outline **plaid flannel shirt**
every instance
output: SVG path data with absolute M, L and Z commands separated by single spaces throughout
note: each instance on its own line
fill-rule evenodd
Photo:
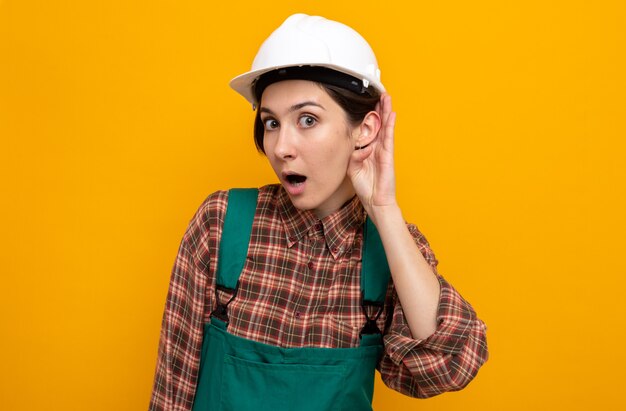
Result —
M 241 277 L 237 296 L 229 305 L 229 333 L 248 339 L 283 347 L 319 347 L 336 348 L 359 346 L 359 332 L 365 321 L 362 311 L 360 281 L 362 228 L 365 217 L 364 209 L 356 196 L 336 212 L 319 221 L 312 212 L 296 210 L 281 185 L 270 185 L 261 188 L 246 262 Z M 215 284 L 218 250 L 229 192 L 219 191 L 209 196 L 195 214 L 182 240 L 172 273 L 162 324 L 154 385 L 150 405 L 151 410 L 191 410 L 197 384 L 204 325 L 215 307 Z M 379 329 L 384 330 L 384 353 L 377 367 L 386 385 L 409 396 L 424 398 L 466 387 L 488 357 L 484 324 L 458 292 L 436 272 L 437 261 L 425 238 L 414 225 L 408 224 L 408 228 L 421 252 L 437 276 L 441 286 L 437 318 L 438 328 L 434 334 L 423 340 L 413 339 L 391 280 L 387 294 L 385 311 L 378 320 Z

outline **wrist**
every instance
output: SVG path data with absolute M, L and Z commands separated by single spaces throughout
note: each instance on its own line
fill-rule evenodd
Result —
M 370 217 L 378 229 L 381 230 L 384 226 L 391 225 L 399 222 L 404 225 L 404 221 L 401 210 L 397 203 L 381 206 L 371 206 L 369 210 L 367 210 Z

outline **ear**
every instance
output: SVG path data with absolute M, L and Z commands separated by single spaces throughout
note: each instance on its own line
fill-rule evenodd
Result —
M 365 147 L 372 143 L 376 137 L 381 126 L 381 119 L 379 114 L 375 111 L 369 111 L 366 115 L 362 121 L 359 126 L 357 126 L 353 133 L 355 145 L 356 148 Z

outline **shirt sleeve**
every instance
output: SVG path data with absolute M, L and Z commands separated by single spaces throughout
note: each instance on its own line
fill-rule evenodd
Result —
M 413 339 L 397 295 L 392 284 L 388 298 L 393 312 L 384 336 L 385 351 L 379 365 L 379 370 L 385 384 L 395 390 L 412 397 L 427 398 L 449 391 L 456 391 L 465 387 L 475 376 L 482 365 L 488 358 L 486 338 L 486 328 L 469 303 L 442 277 L 437 272 L 437 261 L 425 238 L 414 225 L 409 225 L 409 229 L 417 244 L 419 249 L 437 276 L 441 287 L 437 316 L 437 330 L 426 339 Z
M 192 409 L 197 383 L 203 335 L 205 307 L 210 306 L 210 298 L 207 298 L 207 286 L 212 277 L 211 272 L 211 256 L 217 233 L 221 226 L 217 221 L 222 218 L 225 207 L 225 197 L 222 191 L 208 197 L 193 217 L 181 242 L 172 272 L 162 322 L 154 382 L 149 411 L 187 411 Z

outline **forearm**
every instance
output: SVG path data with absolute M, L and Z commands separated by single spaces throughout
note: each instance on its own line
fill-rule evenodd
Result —
M 374 209 L 370 215 L 381 237 L 396 291 L 413 338 L 418 339 L 424 339 L 434 333 L 437 327 L 436 320 L 440 291 L 439 281 L 428 263 L 424 258 L 418 248 L 406 225 L 399 207 L 394 205 Z

